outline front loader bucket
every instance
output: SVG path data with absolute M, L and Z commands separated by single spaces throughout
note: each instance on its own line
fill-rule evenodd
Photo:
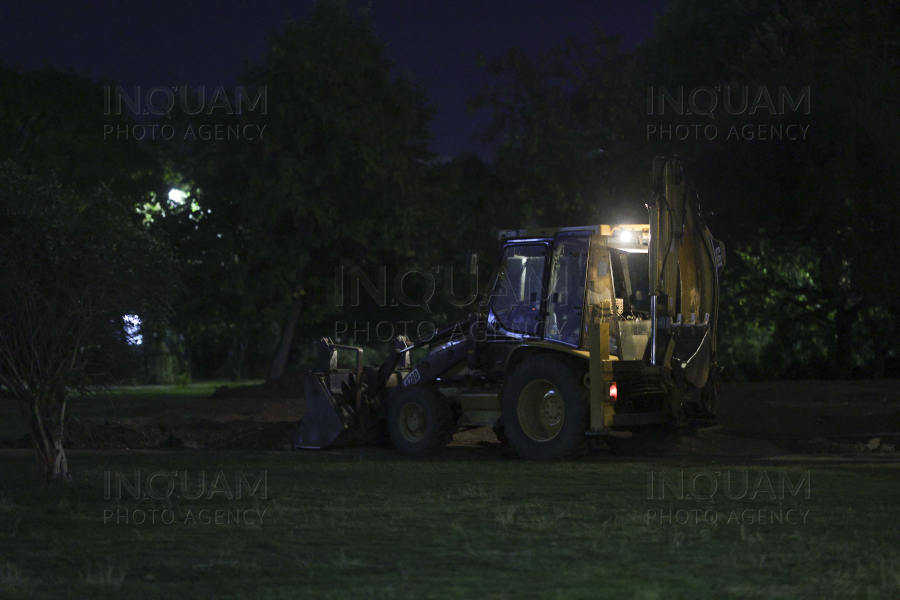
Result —
M 322 449 L 333 445 L 347 428 L 343 412 L 325 383 L 323 374 L 309 373 L 304 378 L 304 394 L 306 405 L 305 412 L 300 426 L 294 433 L 293 445 L 295 448 Z

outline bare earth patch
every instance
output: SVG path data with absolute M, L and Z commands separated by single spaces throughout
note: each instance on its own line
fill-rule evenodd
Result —
M 900 380 L 877 381 L 799 381 L 732 384 L 724 386 L 719 404 L 722 427 L 680 437 L 667 454 L 748 457 L 792 454 L 891 455 L 900 449 Z M 242 387 L 221 387 L 209 398 L 190 397 L 161 399 L 148 397 L 146 402 L 130 409 L 127 417 L 101 418 L 101 406 L 70 418 L 66 446 L 73 449 L 207 448 L 284 450 L 290 448 L 290 432 L 301 422 L 304 410 L 300 381 L 296 380 Z M 459 458 L 483 459 L 515 456 L 500 444 L 490 427 L 458 431 L 450 445 L 450 455 Z M 28 447 L 28 438 L 19 438 L 6 446 Z M 115 408 L 116 396 L 101 400 Z M 604 450 L 605 444 L 598 439 L 594 447 Z

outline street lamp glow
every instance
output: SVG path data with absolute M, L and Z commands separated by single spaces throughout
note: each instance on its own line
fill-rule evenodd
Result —
M 632 239 L 632 232 L 628 230 L 622 230 L 618 233 L 617 237 L 620 241 L 625 242 L 630 242 Z
M 180 190 L 176 189 L 171 189 L 168 194 L 168 198 L 173 205 L 178 206 L 182 205 L 186 196 L 186 193 Z

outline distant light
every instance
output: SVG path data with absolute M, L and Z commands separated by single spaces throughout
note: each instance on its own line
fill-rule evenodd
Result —
M 618 233 L 617 237 L 620 241 L 625 242 L 630 242 L 632 239 L 632 232 L 628 230 L 622 230 Z
M 617 383 L 614 381 L 610 383 L 609 391 L 610 399 L 612 401 L 617 401 L 618 394 Z
M 139 332 L 141 328 L 141 321 L 138 315 L 126 315 L 122 318 L 125 324 L 124 328 L 125 330 L 127 343 L 130 345 L 141 345 L 143 337 Z
M 171 203 L 177 206 L 182 205 L 187 194 L 181 190 L 175 189 L 171 189 L 168 194 L 168 197 Z

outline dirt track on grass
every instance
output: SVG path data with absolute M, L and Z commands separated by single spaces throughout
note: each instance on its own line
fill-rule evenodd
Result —
M 681 437 L 671 451 L 671 455 L 768 456 L 791 454 L 816 455 L 891 455 L 900 449 L 900 380 L 879 381 L 801 381 L 731 384 L 723 387 L 719 405 L 722 428 Z M 209 399 L 188 399 L 178 405 L 166 404 L 159 410 L 148 410 L 146 416 L 110 421 L 70 418 L 65 445 L 73 449 L 213 448 L 284 450 L 290 448 L 290 433 L 302 419 L 304 404 L 291 387 L 266 385 L 232 389 L 220 389 Z M 489 427 L 457 432 L 450 446 L 452 456 L 478 458 L 505 453 Z M 24 437 L 13 446 L 26 447 L 29 441 Z

